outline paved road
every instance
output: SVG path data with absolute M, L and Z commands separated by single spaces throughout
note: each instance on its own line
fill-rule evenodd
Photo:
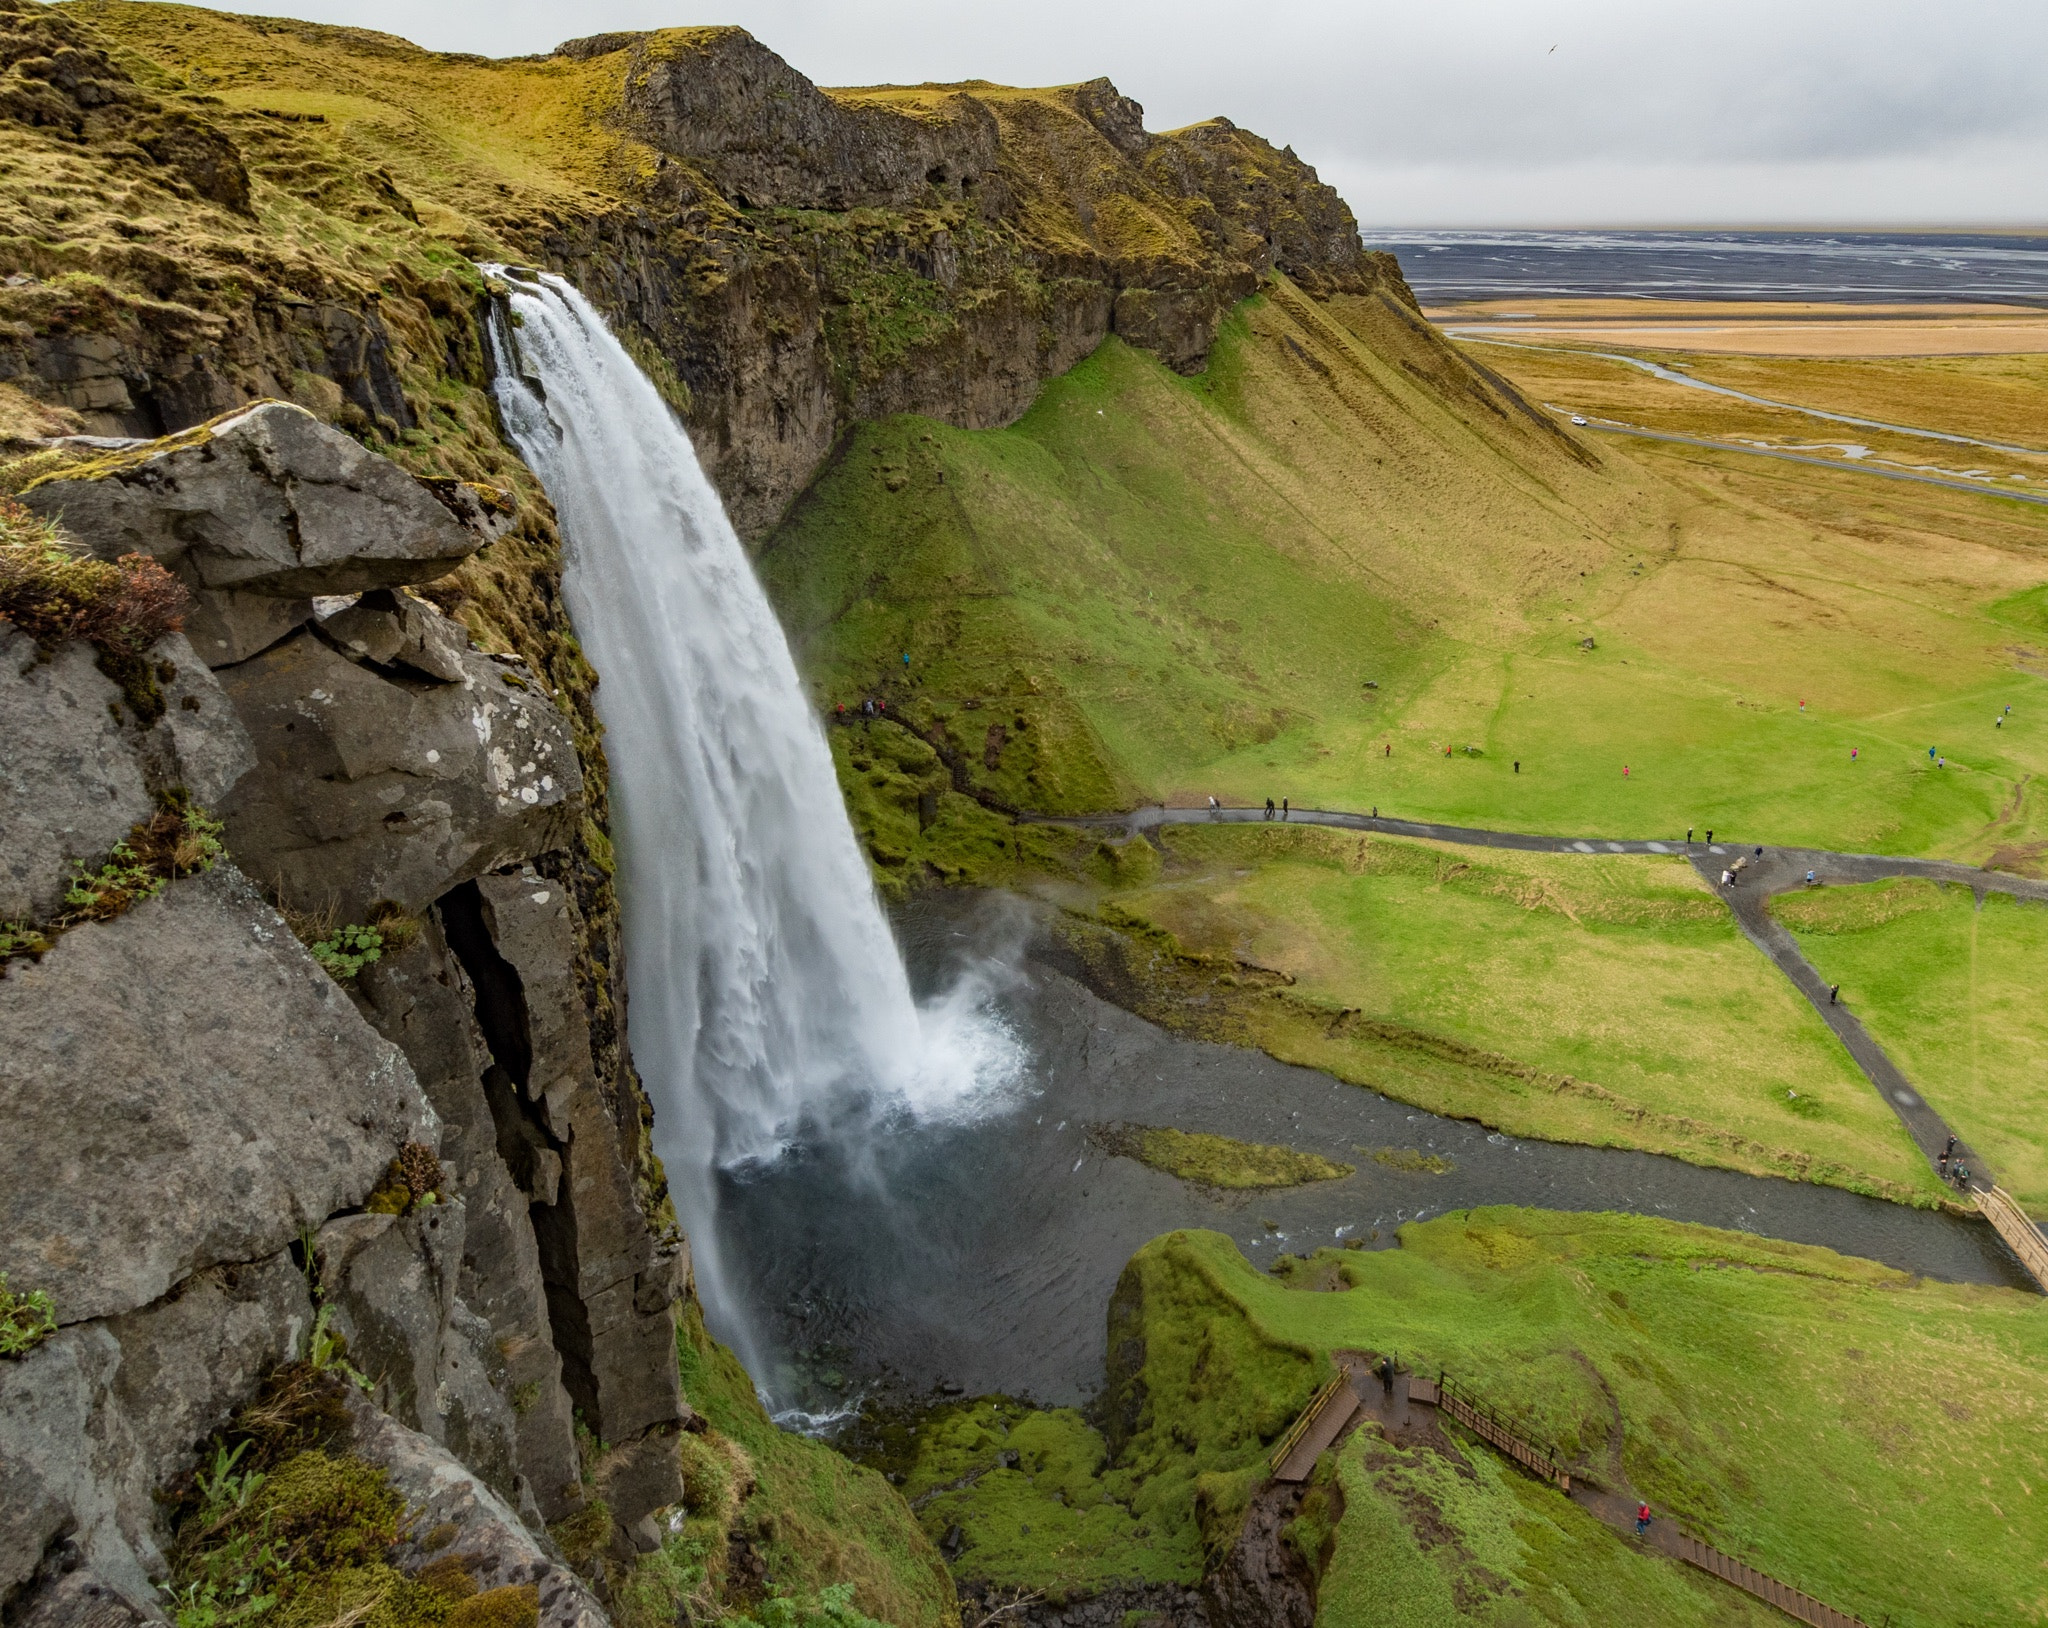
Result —
M 1950 862 L 1792 848 L 1758 849 L 1752 845 L 1661 839 L 1574 838 L 1498 831 L 1337 811 L 1294 809 L 1287 822 L 1436 840 L 1463 845 L 1550 853 L 1684 855 L 1729 906 L 1740 928 L 1808 998 L 1933 1165 L 1953 1137 L 1958 1159 L 1971 1171 L 1971 1187 L 1988 1190 L 1995 1178 L 1988 1167 L 1923 1098 L 1847 1007 L 1829 999 L 1829 987 L 1766 906 L 1772 895 L 1804 887 L 1810 871 L 1816 885 L 1846 885 L 1905 877 L 1963 884 L 1981 898 L 1991 891 L 2048 903 L 2048 883 Z M 1260 808 L 1171 808 L 1154 805 L 1123 814 L 1038 820 L 1046 823 L 1141 832 L 1176 824 L 1265 823 L 1268 816 Z M 1719 878 L 1740 859 L 1745 862 L 1733 885 L 1723 886 Z
M 1724 441 L 1612 424 L 1590 424 L 1577 427 L 1601 433 L 1615 434 L 1774 459 L 1879 478 L 1930 485 L 2038 505 L 2048 505 L 2048 494 L 2022 492 L 1983 483 L 1874 467 L 1864 463 L 1829 459 Z

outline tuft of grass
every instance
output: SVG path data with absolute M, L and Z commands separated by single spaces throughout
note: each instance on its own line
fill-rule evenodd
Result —
M 0 976 L 13 958 L 40 959 L 62 933 L 80 924 L 112 920 L 137 904 L 158 895 L 170 881 L 207 872 L 223 857 L 222 824 L 191 802 L 179 789 L 163 796 L 158 812 L 132 829 L 97 867 L 77 862 L 60 911 L 46 924 L 0 923 Z
M 1355 1167 L 1287 1147 L 1248 1143 L 1213 1134 L 1131 1124 L 1115 1124 L 1092 1128 L 1091 1138 L 1113 1155 L 1131 1158 L 1195 1185 L 1222 1190 L 1280 1189 L 1353 1175 Z

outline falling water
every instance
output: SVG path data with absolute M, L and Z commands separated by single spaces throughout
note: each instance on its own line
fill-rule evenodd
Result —
M 805 1124 L 886 1123 L 890 1115 L 953 1115 L 1000 1090 L 1018 1068 L 1018 1047 L 968 987 L 920 1011 L 840 798 L 829 748 L 804 694 L 781 627 L 688 438 L 652 385 L 579 292 L 554 275 L 529 282 L 490 266 L 510 287 L 514 322 L 494 329 L 495 390 L 507 429 L 553 501 L 565 542 L 564 590 L 576 635 L 602 678 L 596 701 L 605 730 L 630 991 L 631 1050 L 656 1110 L 655 1129 L 711 1325 L 763 1374 L 743 1293 L 724 1271 L 717 1228 L 718 1170 L 774 1157 Z

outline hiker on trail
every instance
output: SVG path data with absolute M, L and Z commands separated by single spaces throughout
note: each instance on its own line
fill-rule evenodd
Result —
M 1370 817 L 1377 821 L 1378 815 L 1377 806 L 1373 805 Z
M 1713 841 L 1713 832 L 1711 828 L 1707 828 L 1705 832 L 1705 840 L 1708 845 L 1711 845 Z
M 1763 856 L 1764 850 L 1762 846 L 1757 846 L 1755 850 L 1755 857 L 1759 859 Z
M 1647 1503 L 1641 1503 L 1636 1514 L 1636 1534 L 1640 1537 L 1646 1534 L 1652 1519 L 1650 1507 Z
M 1688 828 L 1686 840 L 1689 847 L 1693 842 L 1694 838 L 1694 828 Z
M 1812 886 L 1816 885 L 1816 874 L 1813 869 L 1809 869 L 1805 878 L 1807 886 Z
M 1946 1145 L 1942 1156 L 1944 1160 L 1952 1156 L 1956 1150 L 1957 1140 L 1952 1133 L 1947 1139 Z
M 1270 820 L 1274 818 L 1275 812 L 1275 806 L 1273 801 L 1270 797 L 1265 800 L 1264 818 Z
M 1831 986 L 1829 992 L 1829 1004 L 1833 1006 L 1838 1004 L 1840 985 L 1838 983 Z
M 1281 802 L 1281 817 L 1283 821 L 1289 819 L 1290 813 L 1289 800 L 1284 796 Z
M 1950 1154 L 1946 1149 L 1937 1159 L 1937 1170 L 1944 1180 L 1947 1179 Z
M 1724 868 L 1720 877 L 1720 885 L 1724 887 L 1730 886 L 1732 881 L 1732 872 Z
M 1208 799 L 1208 807 L 1213 819 L 1220 815 L 1220 806 L 1217 799 L 1214 795 L 1210 795 Z

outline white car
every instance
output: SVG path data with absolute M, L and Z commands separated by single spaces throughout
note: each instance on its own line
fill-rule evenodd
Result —
M 1588 424 L 1588 420 L 1584 416 L 1575 414 L 1571 416 L 1571 423 L 1576 426 L 1584 427 Z

